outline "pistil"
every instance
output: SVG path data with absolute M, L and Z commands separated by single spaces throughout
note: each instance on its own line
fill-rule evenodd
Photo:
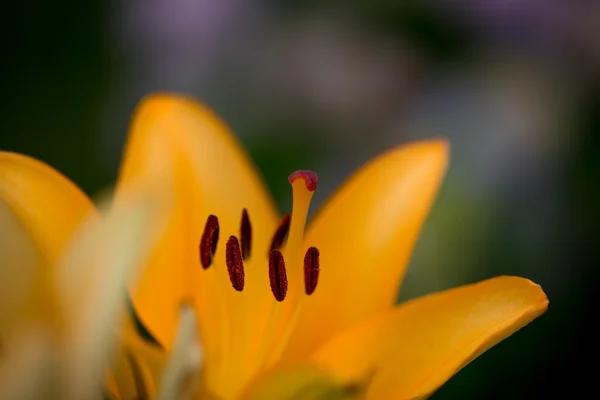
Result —
M 289 175 L 288 180 L 292 187 L 293 193 L 293 202 L 290 229 L 288 239 L 285 250 L 285 258 L 293 264 L 296 264 L 297 255 L 303 239 L 306 222 L 313 193 L 317 186 L 318 178 L 317 174 L 311 171 L 305 170 L 299 170 Z M 294 270 L 296 266 L 294 265 L 290 268 Z

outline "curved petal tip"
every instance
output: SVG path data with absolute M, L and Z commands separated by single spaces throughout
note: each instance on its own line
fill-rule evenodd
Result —
M 211 108 L 194 98 L 190 96 L 181 93 L 161 92 L 146 95 L 146 96 L 141 99 L 137 106 L 138 110 L 151 111 L 161 111 L 163 112 L 171 107 L 184 106 L 186 105 L 195 107 L 199 107 L 203 109 L 203 111 L 208 113 L 213 117 L 218 118 Z
M 441 138 L 433 138 L 415 141 L 400 146 L 395 149 L 402 149 L 406 150 L 411 149 L 416 152 L 429 153 L 433 157 L 442 162 L 447 167 L 449 163 L 451 148 L 451 144 L 448 139 L 439 137 Z
M 344 381 L 353 381 L 369 373 L 369 366 L 374 366 L 378 371 L 369 387 L 367 399 L 394 398 L 410 399 L 427 397 L 465 366 L 490 348 L 528 324 L 547 310 L 549 300 L 540 286 L 527 279 L 514 276 L 502 276 L 463 286 L 412 300 L 397 307 L 392 311 L 362 322 L 334 337 L 312 356 L 315 361 Z

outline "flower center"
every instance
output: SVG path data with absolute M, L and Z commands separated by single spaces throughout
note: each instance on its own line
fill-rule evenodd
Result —
M 263 262 L 260 258 L 264 250 L 253 248 L 251 215 L 246 208 L 242 209 L 238 234 L 229 236 L 225 244 L 224 258 L 227 275 L 217 257 L 220 230 L 219 220 L 216 215 L 208 215 L 199 245 L 199 259 L 207 279 L 217 285 L 207 286 L 205 290 L 214 290 L 217 295 L 215 299 L 220 310 L 213 317 L 219 321 L 218 333 L 213 334 L 212 346 L 207 346 L 207 390 L 227 398 L 242 388 L 244 384 L 262 369 L 266 369 L 279 359 L 296 324 L 304 295 L 311 295 L 316 290 L 319 276 L 319 250 L 315 247 L 310 247 L 302 254 L 303 239 L 307 217 L 313 193 L 317 186 L 318 177 L 313 171 L 300 170 L 291 174 L 288 179 L 293 191 L 292 213 L 284 215 L 273 234 Z M 234 290 L 221 291 L 219 282 L 227 282 L 227 277 Z M 252 275 L 246 276 L 247 273 L 268 275 L 268 280 Z M 263 295 L 269 285 L 273 297 Z
M 294 261 L 301 245 L 312 195 L 317 186 L 318 178 L 315 172 L 304 170 L 300 170 L 291 174 L 288 179 L 293 189 L 293 208 L 292 215 L 286 213 L 282 219 L 272 238 L 268 256 L 268 271 L 271 291 L 277 302 L 282 302 L 286 297 L 288 286 L 287 272 L 285 259 Z M 240 226 L 240 239 L 234 235 L 230 236 L 226 244 L 225 256 L 227 268 L 232 286 L 236 291 L 243 292 L 245 275 L 244 266 L 244 261 L 250 258 L 252 251 L 252 227 L 248 210 L 243 208 Z M 217 215 L 209 215 L 206 222 L 199 246 L 200 260 L 202 266 L 205 270 L 212 265 L 219 239 L 220 228 Z M 305 292 L 308 296 L 313 293 L 317 286 L 319 273 L 319 250 L 315 247 L 311 247 L 305 252 L 304 263 L 304 280 Z M 284 252 L 281 251 L 285 246 Z

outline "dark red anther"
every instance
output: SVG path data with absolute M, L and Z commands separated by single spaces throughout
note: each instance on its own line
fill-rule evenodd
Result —
M 318 175 L 314 172 L 309 170 L 298 170 L 289 175 L 288 180 L 291 185 L 295 180 L 300 178 L 304 180 L 306 189 L 312 192 L 317 188 L 318 179 Z
M 200 259 L 202 267 L 206 270 L 211 265 L 217 246 L 220 231 L 218 219 L 215 215 L 210 215 L 207 219 L 200 243 L 199 247 Z
M 244 208 L 242 214 L 240 229 L 241 248 L 242 254 L 243 259 L 246 260 L 250 257 L 251 253 L 252 234 L 252 230 L 248 212 L 246 208 Z
M 307 251 L 305 255 L 304 262 L 304 269 L 305 291 L 307 295 L 311 295 L 316 288 L 318 282 L 320 261 L 319 263 L 319 250 L 315 247 L 310 247 Z
M 288 234 L 290 226 L 290 215 L 286 213 L 283 217 L 272 239 L 272 240 L 269 252 L 273 250 L 280 250 Z
M 286 297 L 288 284 L 284 259 L 281 251 L 274 250 L 270 252 L 269 261 L 269 272 L 270 286 L 275 299 L 279 302 L 283 301 Z
M 237 237 L 232 235 L 229 238 L 226 244 L 226 263 L 229 275 L 233 288 L 237 291 L 242 291 L 244 287 L 244 277 L 245 279 L 243 261 L 239 243 Z

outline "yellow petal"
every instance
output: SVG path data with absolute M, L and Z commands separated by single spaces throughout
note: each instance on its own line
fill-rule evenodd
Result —
M 123 292 L 126 282 L 142 269 L 164 228 L 165 216 L 170 205 L 162 195 L 160 182 L 154 182 L 158 188 L 144 185 L 131 185 L 118 207 L 110 206 L 111 210 L 105 213 L 106 218 L 85 221 L 70 242 L 60 260 L 56 276 L 56 284 L 65 316 L 67 329 L 67 338 L 63 344 L 69 391 L 65 398 L 88 398 L 89 394 L 97 391 L 98 384 L 116 340 L 114 329 L 123 317 Z
M 360 323 L 331 339 L 312 356 L 314 361 L 334 373 L 339 379 L 351 381 L 373 375 L 367 395 L 367 399 L 413 399 L 431 394 L 460 369 L 489 348 L 527 324 L 547 309 L 548 300 L 541 288 L 527 279 L 515 277 L 500 277 L 464 286 L 411 301 L 389 312 Z
M 70 181 L 48 165 L 27 156 L 6 152 L 0 152 L 0 236 L 2 240 L 0 247 L 0 265 L 2 265 L 0 280 L 0 304 L 11 304 L 10 310 L 0 309 L 0 327 L 6 326 L 12 317 L 8 311 L 19 314 L 24 306 L 38 318 L 51 319 L 55 317 L 55 311 L 49 289 L 49 281 L 53 266 L 76 228 L 87 214 L 95 214 L 95 209 L 91 201 Z
M 0 198 L 8 204 L 19 217 L 25 228 L 35 241 L 44 256 L 51 263 L 56 261 L 61 253 L 63 248 L 79 224 L 86 215 L 94 210 L 93 204 L 86 195 L 65 177 L 48 165 L 29 157 L 14 153 L 0 152 Z
M 16 326 L 16 322 L 24 316 L 33 305 L 28 303 L 34 302 L 42 305 L 40 293 L 34 287 L 37 276 L 37 272 L 48 268 L 47 264 L 39 250 L 21 223 L 19 218 L 5 202 L 0 199 L 0 233 L 2 238 L 0 246 L 0 331 L 4 336 Z
M 120 187 L 126 187 L 131 179 L 151 179 L 157 171 L 169 171 L 173 176 L 175 183 L 174 191 L 175 201 L 167 231 L 158 246 L 138 286 L 133 291 L 133 301 L 141 318 L 156 338 L 168 349 L 172 346 L 181 302 L 192 300 L 197 310 L 205 347 L 212 347 L 217 335 L 215 325 L 219 320 L 215 313 L 222 311 L 216 305 L 215 287 L 225 283 L 228 290 L 233 290 L 227 282 L 207 282 L 207 277 L 214 275 L 214 267 L 204 272 L 199 262 L 198 245 L 208 216 L 214 213 L 220 220 L 220 242 L 215 256 L 224 268 L 224 245 L 230 235 L 238 235 L 243 207 L 248 209 L 253 228 L 253 254 L 266 254 L 271 236 L 277 226 L 277 216 L 271 200 L 246 155 L 223 122 L 205 107 L 186 98 L 168 95 L 155 95 L 144 100 L 135 113 L 119 181 Z M 265 271 L 260 278 L 246 277 L 246 286 L 268 286 L 268 277 Z M 171 159 L 165 166 L 165 159 Z
M 446 169 L 448 154 L 448 144 L 442 140 L 432 140 L 406 145 L 383 154 L 366 165 L 353 175 L 337 193 L 329 200 L 311 223 L 304 241 L 304 247 L 315 246 L 320 250 L 320 273 L 318 285 L 315 292 L 303 300 L 303 308 L 287 349 L 287 359 L 299 359 L 308 351 L 312 350 L 326 338 L 365 317 L 385 310 L 394 303 L 399 285 L 404 275 L 412 251 L 423 223 L 433 202 Z M 302 276 L 296 276 L 294 280 L 302 282 Z

